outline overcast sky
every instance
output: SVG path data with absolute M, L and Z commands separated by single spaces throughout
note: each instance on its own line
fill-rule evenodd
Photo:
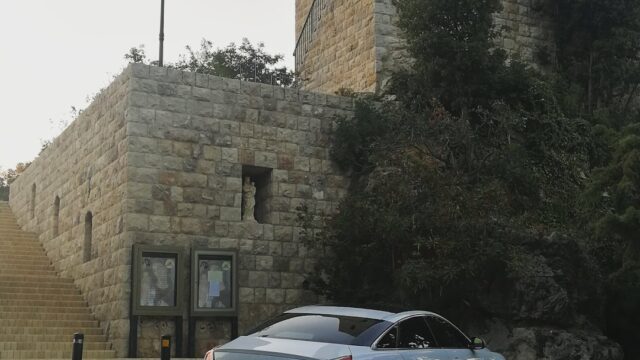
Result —
M 147 55 L 152 61 L 158 58 L 160 0 L 0 0 L 0 169 L 13 168 L 16 163 L 30 161 L 36 157 L 43 140 L 52 138 L 60 132 L 58 123 L 70 118 L 70 106 L 86 107 L 86 98 L 108 84 L 126 65 L 123 55 L 132 47 L 144 44 Z M 216 47 L 223 47 L 232 42 L 239 43 L 244 36 L 254 43 L 265 42 L 267 52 L 285 54 L 285 65 L 292 67 L 294 43 L 294 0 L 165 0 L 165 62 L 176 61 L 187 44 L 197 48 L 202 38 L 211 39 Z

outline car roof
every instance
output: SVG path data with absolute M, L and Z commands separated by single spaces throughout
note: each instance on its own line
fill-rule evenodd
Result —
M 303 314 L 308 314 L 331 315 L 367 318 L 391 322 L 396 322 L 408 317 L 431 314 L 435 314 L 434 313 L 423 311 L 407 311 L 399 313 L 361 308 L 337 306 L 313 305 L 291 309 L 284 313 Z

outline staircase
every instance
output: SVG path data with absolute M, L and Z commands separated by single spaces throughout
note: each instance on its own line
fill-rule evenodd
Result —
M 72 280 L 58 277 L 41 245 L 34 234 L 23 232 L 17 224 L 15 218 L 6 202 L 0 202 L 0 359 L 71 359 L 72 341 L 74 332 L 84 333 L 84 359 L 100 359 L 115 358 L 115 354 L 98 323 L 93 317 Z

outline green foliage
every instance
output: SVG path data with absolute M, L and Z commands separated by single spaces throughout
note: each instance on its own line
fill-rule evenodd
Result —
M 124 55 L 124 58 L 127 62 L 132 63 L 145 63 L 147 58 L 146 55 L 144 45 L 140 45 L 139 47 L 134 47 L 130 48 L 129 52 Z
M 246 39 L 239 46 L 233 43 L 224 48 L 214 49 L 212 42 L 203 38 L 199 49 L 195 50 L 189 46 L 186 46 L 187 54 L 180 55 L 180 60 L 173 64 L 166 64 L 165 66 L 187 71 L 195 72 L 242 80 L 282 86 L 292 86 L 295 79 L 293 72 L 282 66 L 277 66 L 283 59 L 283 55 L 271 55 L 264 52 L 264 43 L 253 44 Z M 147 58 L 142 45 L 137 48 L 131 48 L 128 53 L 124 55 L 125 59 L 130 62 L 140 62 L 145 63 Z
M 399 26 L 406 32 L 411 55 L 416 60 L 411 70 L 403 73 L 396 74 L 391 91 L 404 102 L 417 109 L 427 108 L 433 99 L 436 99 L 455 115 L 462 115 L 484 109 L 491 109 L 496 99 L 511 105 L 524 103 L 531 111 L 538 106 L 540 101 L 549 101 L 544 97 L 530 97 L 528 92 L 536 89 L 529 85 L 537 75 L 526 66 L 513 59 L 507 64 L 505 51 L 494 46 L 494 39 L 500 35 L 500 29 L 494 27 L 492 14 L 501 9 L 501 2 L 497 0 L 403 0 L 395 2 L 400 15 Z
M 589 134 L 583 123 L 550 116 L 534 116 L 524 111 L 516 111 L 504 105 L 494 107 L 494 112 L 477 113 L 483 117 L 478 126 L 450 113 L 436 102 L 420 113 L 407 109 L 406 104 L 390 103 L 379 105 L 363 101 L 357 105 L 355 118 L 341 121 L 336 132 L 332 156 L 343 168 L 352 170 L 352 186 L 348 196 L 341 204 L 339 213 L 329 221 L 322 236 L 307 237 L 308 243 L 332 249 L 322 260 L 316 276 L 311 278 L 316 289 L 337 302 L 367 303 L 371 301 L 390 302 L 454 311 L 453 307 L 481 302 L 482 288 L 511 275 L 506 269 L 522 269 L 521 260 L 527 256 L 520 237 L 508 234 L 547 232 L 561 228 L 576 216 L 564 206 L 575 202 L 582 180 L 580 176 L 586 155 L 585 139 Z
M 606 312 L 607 317 L 607 333 L 622 344 L 625 351 L 625 359 L 636 359 L 640 358 L 640 349 L 638 349 L 638 336 L 637 327 L 640 320 L 640 266 L 636 265 L 632 266 L 626 266 L 615 273 L 609 278 L 607 290 L 609 299 Z
M 411 69 L 394 75 L 391 91 L 399 101 L 389 102 L 359 101 L 354 118 L 339 121 L 331 154 L 338 165 L 352 176 L 351 188 L 335 216 L 328 219 L 323 232 L 306 231 L 307 244 L 329 250 L 310 279 L 314 289 L 339 302 L 390 302 L 458 313 L 488 301 L 487 288 L 536 276 L 536 266 L 547 261 L 562 274 L 557 281 L 568 290 L 572 309 L 597 318 L 601 313 L 599 272 L 577 242 L 557 240 L 556 233 L 575 238 L 590 237 L 590 223 L 597 223 L 598 233 L 620 245 L 640 228 L 640 211 L 635 211 L 640 163 L 639 141 L 633 127 L 626 128 L 627 137 L 619 140 L 618 132 L 607 125 L 629 121 L 633 80 L 625 77 L 633 72 L 632 55 L 609 61 L 601 49 L 598 60 L 603 64 L 625 64 L 625 71 L 591 89 L 594 108 L 587 120 L 576 115 L 585 114 L 585 78 L 568 72 L 568 63 L 582 58 L 581 51 L 568 49 L 568 40 L 558 40 L 559 72 L 543 74 L 508 56 L 493 44 L 501 29 L 494 29 L 491 15 L 501 7 L 498 0 L 397 0 L 400 19 L 414 62 Z M 604 268 L 608 274 L 620 268 L 615 245 L 595 241 L 591 248 L 609 256 Z M 552 251 L 563 246 L 568 255 L 559 256 Z M 633 29 L 633 21 L 628 19 L 625 30 Z M 318 223 L 302 223 L 307 230 Z M 582 195 L 586 184 L 591 197 Z M 617 143 L 618 150 L 611 152 L 612 144 Z M 592 175 L 592 167 L 603 167 Z M 606 98 L 605 89 L 615 96 Z M 489 313 L 500 309 L 482 308 Z M 587 15 L 571 14 L 579 19 Z
M 174 66 L 178 69 L 203 73 L 242 80 L 276 85 L 289 86 L 293 83 L 294 77 L 292 72 L 283 67 L 275 66 L 284 59 L 282 55 L 270 55 L 264 52 L 264 43 L 259 43 L 255 46 L 244 38 L 242 43 L 239 47 L 232 43 L 225 48 L 213 50 L 213 44 L 209 41 L 203 40 L 199 51 L 195 51 L 187 45 L 188 55 L 182 57 Z
M 618 254 L 618 263 L 626 262 L 637 263 L 640 252 L 640 245 L 637 241 L 636 235 L 640 229 L 640 125 L 636 124 L 627 127 L 620 132 L 612 136 L 615 140 L 613 144 L 611 160 L 604 166 L 594 170 L 591 182 L 584 192 L 583 201 L 586 215 L 594 221 L 594 233 L 597 246 L 614 248 Z
M 555 19 L 557 51 L 557 61 L 559 80 L 559 93 L 563 95 L 562 103 L 568 115 L 593 117 L 596 121 L 617 127 L 623 126 L 631 117 L 635 117 L 637 110 L 633 100 L 638 96 L 638 86 L 640 82 L 640 8 L 640 1 L 636 0 L 547 0 L 546 6 Z
M 2 170 L 0 172 L 0 200 L 5 201 L 9 201 L 9 187 L 14 180 L 23 172 L 27 169 L 30 163 L 18 163 L 14 169 Z

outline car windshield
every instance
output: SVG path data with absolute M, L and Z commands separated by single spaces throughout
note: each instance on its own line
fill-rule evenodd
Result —
M 349 345 L 359 345 L 359 338 L 366 337 L 365 344 L 371 336 L 382 332 L 378 328 L 382 325 L 386 328 L 381 320 L 367 318 L 317 314 L 299 314 L 285 313 L 255 329 L 249 334 L 252 336 L 290 339 Z

